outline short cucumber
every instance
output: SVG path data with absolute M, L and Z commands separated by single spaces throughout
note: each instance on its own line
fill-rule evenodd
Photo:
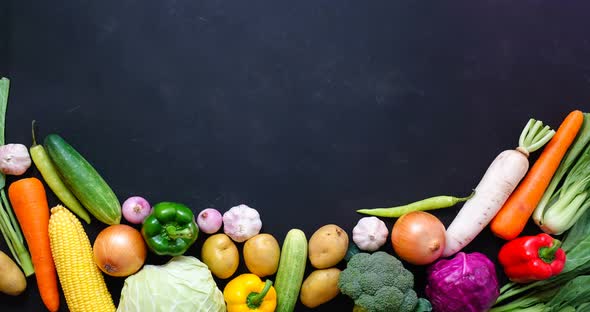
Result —
M 72 192 L 84 207 L 97 219 L 102 222 L 111 225 L 120 223 L 121 217 L 121 206 L 119 200 L 106 182 L 86 159 L 61 137 L 56 134 L 50 134 L 45 137 L 44 144 L 46 150 L 66 185 Z
M 298 229 L 291 229 L 286 236 L 282 246 L 278 269 L 275 280 L 275 288 L 277 295 L 277 301 L 276 312 L 290 312 L 294 311 L 299 295 L 304 276 L 307 259 L 308 244 L 304 232 Z

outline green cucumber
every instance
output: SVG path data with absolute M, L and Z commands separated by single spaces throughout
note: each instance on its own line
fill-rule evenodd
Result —
M 57 134 L 50 134 L 45 137 L 44 144 L 46 150 L 61 176 L 65 184 L 87 210 L 99 221 L 109 225 L 119 224 L 121 219 L 121 205 L 117 197 L 110 187 L 89 162 L 67 142 Z
M 282 246 L 278 269 L 275 280 L 275 288 L 277 296 L 277 301 L 276 312 L 290 312 L 294 311 L 299 295 L 305 271 L 307 259 L 308 245 L 304 232 L 298 229 L 291 229 L 286 236 Z

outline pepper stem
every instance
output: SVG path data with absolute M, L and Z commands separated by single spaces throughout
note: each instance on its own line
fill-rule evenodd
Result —
M 465 197 L 459 197 L 455 198 L 455 199 L 457 203 L 460 202 L 464 202 L 472 198 L 475 194 L 476 193 L 474 189 L 471 194 L 469 196 Z
M 551 263 L 555 258 L 555 254 L 561 246 L 561 241 L 557 240 L 558 239 L 553 239 L 553 242 L 551 247 L 541 247 L 538 252 L 540 257 L 543 261 L 547 263 Z
M 250 309 L 255 309 L 259 307 L 261 305 L 264 298 L 270 289 L 273 283 L 272 281 L 267 279 L 264 286 L 263 290 L 259 293 L 255 292 L 252 292 L 248 295 L 247 300 L 247 304 Z
M 190 238 L 192 234 L 191 230 L 187 228 L 178 231 L 174 225 L 169 225 L 165 228 L 167 234 L 169 238 L 173 239 L 182 238 Z
M 37 121 L 33 120 L 32 121 L 31 127 L 32 139 L 32 145 L 35 146 L 37 145 L 35 133 L 35 122 Z

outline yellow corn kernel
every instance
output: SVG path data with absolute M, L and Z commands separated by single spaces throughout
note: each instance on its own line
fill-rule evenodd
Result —
M 49 225 L 50 246 L 60 282 L 69 310 L 73 312 L 92 312 L 105 311 L 112 312 L 116 310 L 111 296 L 105 283 L 102 273 L 94 262 L 92 248 L 88 237 L 78 219 L 67 209 L 61 205 L 51 208 L 51 214 Z

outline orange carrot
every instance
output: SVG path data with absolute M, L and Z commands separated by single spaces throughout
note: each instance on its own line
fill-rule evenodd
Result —
M 14 182 L 9 186 L 8 191 L 9 198 L 18 221 L 20 225 L 30 251 L 37 282 L 40 294 L 43 301 L 48 310 L 54 312 L 59 309 L 59 295 L 56 271 L 51 252 L 48 232 L 49 218 L 49 209 L 45 190 L 41 181 L 36 178 L 25 178 Z
M 545 147 L 543 151 L 539 157 L 515 191 L 511 195 L 500 210 L 496 215 L 490 224 L 492 232 L 499 237 L 508 240 L 514 239 L 521 233 L 542 197 L 561 161 L 570 146 L 574 140 L 582 124 L 584 117 L 582 111 L 576 110 L 570 113 L 563 121 L 554 136 Z

